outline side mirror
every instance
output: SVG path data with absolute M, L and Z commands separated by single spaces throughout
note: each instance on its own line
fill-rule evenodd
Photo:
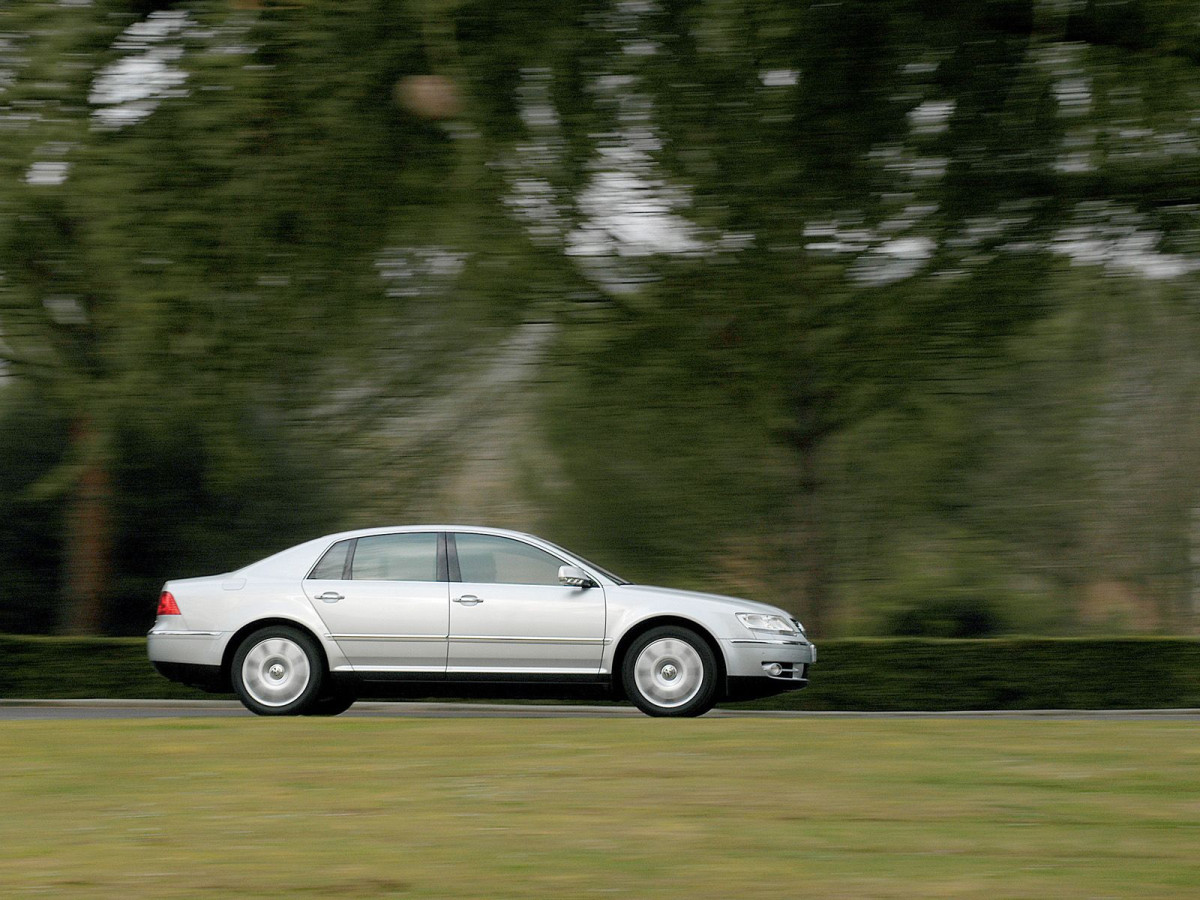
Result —
M 595 584 L 585 571 L 578 567 L 567 565 L 562 565 L 558 571 L 558 579 L 561 585 L 570 587 L 585 588 L 589 588 L 595 586 Z

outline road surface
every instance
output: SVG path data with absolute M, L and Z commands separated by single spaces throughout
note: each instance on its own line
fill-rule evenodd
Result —
M 0 699 L 0 721 L 147 718 L 212 718 L 251 717 L 250 713 L 233 700 L 34 700 Z M 643 718 L 642 714 L 631 706 L 361 701 L 344 713 L 343 717 L 424 718 Z M 940 712 L 846 712 L 762 711 L 718 709 L 707 714 L 705 718 L 857 718 L 1047 719 L 1070 720 L 1122 719 L 1133 720 L 1200 721 L 1200 709 L 1148 710 L 1083 710 L 982 711 Z

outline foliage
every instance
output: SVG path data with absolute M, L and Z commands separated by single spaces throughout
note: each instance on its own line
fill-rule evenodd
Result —
M 346 497 L 315 510 L 335 494 L 319 467 L 347 445 L 344 437 L 389 414 L 426 374 L 417 360 L 442 346 L 428 329 L 422 345 L 409 340 L 377 273 L 378 255 L 418 208 L 449 214 L 461 183 L 446 179 L 457 163 L 446 134 L 400 115 L 389 99 L 396 79 L 425 65 L 418 18 L 393 4 L 363 3 L 297 13 L 281 9 L 254 15 L 199 5 L 151 11 L 115 3 L 50 10 L 43 4 L 18 4 L 3 12 L 26 63 L 6 95 L 7 122 L 24 121 L 3 160 L 6 188 L 0 195 L 0 262 L 5 356 L 69 422 L 70 447 L 53 482 L 67 501 L 60 628 L 123 630 L 145 618 L 120 604 L 183 566 L 211 567 L 254 558 L 235 522 L 245 522 L 259 548 L 338 523 Z M 173 75 L 189 89 L 139 95 L 148 85 L 121 75 L 118 51 L 162 80 Z M 182 58 L 187 70 L 160 64 Z M 159 527 L 141 528 L 148 513 Z
M 1182 639 L 1067 639 L 1009 638 L 982 640 L 913 639 L 845 639 L 820 642 L 809 688 L 741 705 L 753 708 L 817 710 L 889 710 L 912 711 L 972 710 L 1200 708 L 1200 642 Z M 198 698 L 210 696 L 165 680 L 154 671 L 146 658 L 144 639 L 90 639 L 0 636 L 0 651 L 5 662 L 0 669 L 0 698 Z
M 57 620 L 56 599 L 59 593 L 62 502 L 39 496 L 38 486 L 61 462 L 66 423 L 33 393 L 11 385 L 0 396 L 0 522 L 0 571 L 4 572 L 4 599 L 0 606 L 0 631 L 14 633 L 49 632 Z
M 956 534 L 967 546 L 991 543 L 996 565 L 969 550 L 957 555 L 1012 573 L 994 592 L 1001 609 L 1032 593 L 1052 598 L 1067 622 L 1096 582 L 1118 579 L 1149 609 L 1171 594 L 1175 613 L 1131 613 L 1141 627 L 1188 626 L 1181 598 L 1193 479 L 1178 470 L 1145 472 L 1181 502 L 1143 517 L 1147 532 L 1114 538 L 1129 548 L 1159 548 L 1154 569 L 1116 575 L 1088 530 L 1135 513 L 1132 491 L 1108 517 L 1094 513 L 1096 425 L 1121 433 L 1132 423 L 1096 390 L 1097 367 L 1113 363 L 1091 321 L 1101 297 L 1128 310 L 1120 329 L 1145 350 L 1163 340 L 1126 331 L 1154 305 L 1191 295 L 1188 286 L 1157 283 L 1193 265 L 1153 249 L 1159 239 L 1195 249 L 1193 206 L 1195 158 L 1187 109 L 1198 84 L 1192 65 L 1173 55 L 1169 6 L 1140 4 L 1147 27 L 1113 47 L 1110 20 L 1093 8 L 1034 9 L 1022 3 L 677 4 L 617 9 L 599 20 L 613 38 L 660 49 L 643 53 L 592 50 L 593 94 L 556 100 L 567 147 L 600 132 L 600 151 L 636 155 L 639 140 L 661 146 L 633 169 L 649 194 L 660 181 L 681 191 L 692 243 L 683 251 L 653 253 L 654 239 L 567 244 L 611 305 L 607 315 L 577 314 L 564 348 L 570 363 L 547 414 L 572 500 L 552 525 L 612 554 L 615 567 L 739 588 L 739 573 L 713 570 L 730 545 L 766 548 L 757 567 L 775 574 L 750 586 L 760 599 L 783 600 L 823 632 L 863 627 L 862 604 L 879 578 L 901 591 L 906 549 Z M 1126 145 L 1116 131 L 1133 120 L 1158 135 L 1171 149 Z M 1044 404 L 1035 432 L 995 430 L 1035 403 Z M 542 61 L 556 84 L 574 85 L 572 65 L 547 52 Z M 1178 392 L 1191 397 L 1195 376 L 1180 343 Z M 604 79 L 625 79 L 625 96 L 605 102 Z M 1049 359 L 1053 384 L 1032 382 L 1039 359 Z M 1168 184 L 1188 199 L 1147 194 L 1147 183 Z M 576 198 L 577 232 L 588 233 L 589 209 Z M 1127 163 L 1134 156 L 1153 160 L 1151 170 Z M 1022 452 L 1026 469 L 1005 469 Z M 578 171 L 563 163 L 563 185 Z
M 145 638 L 65 638 L 0 636 L 0 654 L 5 662 L 0 667 L 0 696 L 8 698 L 108 698 L 197 699 L 206 696 L 202 692 L 167 681 L 153 669 L 147 658 Z
M 1008 638 L 989 640 L 906 639 L 850 639 L 821 642 L 809 689 L 754 703 L 760 708 L 797 708 L 815 710 L 984 710 L 1196 708 L 1200 702 L 1200 642 L 1181 639 L 1070 639 Z
M 131 630 L 140 615 L 122 605 L 164 577 L 260 556 L 294 536 L 346 524 L 422 518 L 488 521 L 546 533 L 632 575 L 782 602 L 823 635 L 869 632 L 1192 631 L 1200 603 L 1200 477 L 1195 273 L 1200 269 L 1196 24 L 1180 0 L 1092 3 L 722 0 L 566 0 L 346 0 L 337 4 L 24 3 L 0 11 L 0 358 L 60 429 L 43 454 L 0 443 L 0 493 L 44 540 L 33 555 L 20 528 L 0 537 L 26 582 L 59 587 L 63 631 Z M 45 618 L 7 611 L 0 620 L 51 628 Z M 415 102 L 414 85 L 443 96 Z

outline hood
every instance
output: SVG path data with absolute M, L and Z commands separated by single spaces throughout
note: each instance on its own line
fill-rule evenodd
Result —
M 615 588 L 607 587 L 606 590 L 614 590 L 651 597 L 661 597 L 718 607 L 735 612 L 751 612 L 767 614 L 782 615 L 790 619 L 794 618 L 793 614 L 782 608 L 755 601 L 734 597 L 687 590 L 634 584 L 629 584 Z

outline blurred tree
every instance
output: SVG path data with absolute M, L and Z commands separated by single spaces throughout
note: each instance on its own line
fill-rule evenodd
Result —
M 70 420 L 70 454 L 42 487 L 68 496 L 63 630 L 88 633 L 102 628 L 111 584 L 116 470 L 130 471 L 119 450 L 171 446 L 181 432 L 197 444 L 206 488 L 224 497 L 271 490 L 263 481 L 278 442 L 301 450 L 317 472 L 324 452 L 423 374 L 417 358 L 438 348 L 405 342 L 404 299 L 389 295 L 378 276 L 380 253 L 395 230 L 431 207 L 462 209 L 468 186 L 448 178 L 462 159 L 450 132 L 399 112 L 391 97 L 397 79 L 429 66 L 420 16 L 401 5 L 361 1 L 320 8 L 267 8 L 256 14 L 198 4 L 13 4 L 4 8 L 2 32 L 13 35 L 15 70 L 4 98 L 3 125 L 16 136 L 3 153 L 0 235 L 5 355 L 16 374 L 36 381 Z
M 607 529 L 604 543 L 636 566 L 638 556 L 693 572 L 739 529 L 785 537 L 780 550 L 793 575 L 766 588 L 795 599 L 819 628 L 827 623 L 835 557 L 830 442 L 884 412 L 918 410 L 950 384 L 957 403 L 975 404 L 994 387 L 987 380 L 1032 326 L 1063 302 L 1050 277 L 1064 260 L 1122 265 L 1121 240 L 1140 250 L 1124 258 L 1131 276 L 1153 277 L 1158 242 L 1194 239 L 1197 190 L 1193 96 L 1198 85 L 1193 59 L 1175 49 L 1195 31 L 1178 2 L 1042 4 L 1005 0 L 974 4 L 914 2 L 777 3 L 467 4 L 461 14 L 474 71 L 487 74 L 491 100 L 518 136 L 512 176 L 515 208 L 529 217 L 531 236 L 575 266 L 591 285 L 577 290 L 566 347 L 574 386 L 561 392 L 551 420 L 589 521 L 575 530 Z M 763 441 L 767 431 L 792 455 L 789 474 Z M 936 515 L 937 491 L 922 500 Z M 749 485 L 766 475 L 774 490 Z
M 0 632 L 33 633 L 49 631 L 56 625 L 58 588 L 61 577 L 62 503 L 56 498 L 44 498 L 30 488 L 61 464 L 67 424 L 28 384 L 14 383 L 0 388 L 0 519 L 5 525 L 0 531 L 0 571 L 4 572 L 4 602 L 0 604 Z
M 66 421 L 72 449 L 36 488 L 67 499 L 67 629 L 98 628 L 111 559 L 130 565 L 139 478 L 230 518 L 244 495 L 246 515 L 299 529 L 322 521 L 320 508 L 281 513 L 291 471 L 338 472 L 327 482 L 368 495 L 357 516 L 484 509 L 498 454 L 526 459 L 535 509 L 521 506 L 510 525 L 541 519 L 554 536 L 644 573 L 783 598 L 821 629 L 836 626 L 835 605 L 848 591 L 895 599 L 863 581 L 934 585 L 926 612 L 940 629 L 960 598 L 997 597 L 999 577 L 983 559 L 1004 552 L 1018 570 L 1069 592 L 1106 578 L 1174 580 L 1176 596 L 1193 590 L 1200 483 L 1175 447 L 1191 439 L 1188 429 L 1160 429 L 1193 401 L 1191 285 L 1200 255 L 1195 19 L 1186 0 L 791 2 L 787 0 L 346 0 L 340 4 L 28 3 L 0 7 L 0 323 L 3 357 Z M 1123 482 L 1096 459 L 1116 450 L 1142 477 Z M 960 547 L 942 572 L 910 575 L 947 547 Z M 1141 359 L 1143 343 L 1166 350 L 1185 372 Z M 539 407 L 548 446 L 523 435 Z M 1147 544 L 1162 552 L 1152 570 L 1132 563 Z M 1145 495 L 1157 498 L 1145 518 L 1123 516 Z M 905 607 L 903 628 L 920 628 L 921 605 Z M 1015 434 L 1022 422 L 1037 422 L 1036 439 Z

